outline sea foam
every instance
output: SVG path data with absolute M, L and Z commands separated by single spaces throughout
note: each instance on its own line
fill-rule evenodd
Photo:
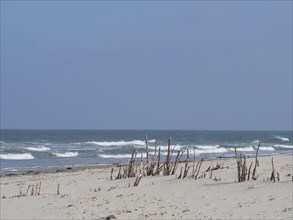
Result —
M 275 144 L 277 145 L 273 145 L 273 147 L 278 148 L 292 149 L 293 149 L 293 145 L 285 145 Z
M 259 150 L 262 151 L 273 151 L 276 150 L 272 147 L 260 147 Z
M 237 151 L 242 152 L 254 152 L 255 151 L 254 148 L 250 146 L 251 147 L 240 147 L 236 148 Z M 230 148 L 227 150 L 234 151 L 235 151 L 235 148 Z
M 275 136 L 275 138 L 283 141 L 289 141 L 289 138 L 285 137 L 277 136 Z
M 9 160 L 27 160 L 34 159 L 33 155 L 29 153 L 24 153 L 22 154 L 0 154 L 0 158 L 2 159 Z
M 23 148 L 31 151 L 44 152 L 52 150 L 51 149 L 47 147 L 42 146 L 40 147 L 29 147 Z
M 78 156 L 78 152 L 66 152 L 64 153 L 51 153 L 54 155 L 58 157 L 77 157 Z
M 220 153 L 224 153 L 228 151 L 227 149 L 223 148 L 217 148 L 215 149 L 207 149 L 203 150 L 205 149 L 199 150 L 195 150 L 195 154 L 197 155 L 202 154 L 207 154 Z
M 113 155 L 99 154 L 99 157 L 104 158 L 131 158 L 132 155 L 130 154 L 119 154 Z
M 137 140 L 134 140 L 130 141 L 114 141 L 106 142 L 108 141 L 99 142 L 95 141 L 85 142 L 87 144 L 91 144 L 99 146 L 120 146 L 137 145 L 145 145 L 145 142 L 143 141 Z

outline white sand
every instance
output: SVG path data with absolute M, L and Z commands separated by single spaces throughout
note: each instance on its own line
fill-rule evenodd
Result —
M 133 187 L 134 178 L 109 181 L 110 168 L 104 168 L 86 169 L 68 172 L 18 175 L 1 177 L 1 219 L 97 219 L 112 215 L 119 219 L 293 219 L 292 188 L 293 187 L 292 172 L 293 156 L 286 156 L 274 156 L 275 170 L 280 173 L 280 182 L 272 182 L 266 179 L 271 176 L 271 157 L 259 158 L 260 165 L 257 169 L 258 179 L 237 183 L 237 172 L 235 159 L 228 159 L 218 161 L 230 167 L 212 172 L 220 181 L 209 179 L 210 172 L 207 173 L 206 178 L 194 180 L 190 179 L 179 180 L 172 176 L 143 177 L 138 187 Z M 24 193 L 29 184 L 35 184 L 40 181 L 42 183 L 40 196 L 24 196 L 18 197 L 20 190 Z M 201 171 L 205 170 L 212 164 L 216 165 L 216 161 L 204 161 Z M 57 195 L 57 183 L 60 183 L 60 195 Z M 119 169 L 115 168 L 114 177 Z M 248 163 L 255 160 L 251 158 Z M 178 174 L 181 169 L 176 169 Z M 110 189 L 113 185 L 114 189 Z

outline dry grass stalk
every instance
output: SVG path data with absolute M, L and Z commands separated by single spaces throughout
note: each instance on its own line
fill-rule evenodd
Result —
M 176 171 L 179 161 L 181 157 L 180 155 L 180 151 L 178 151 L 177 154 L 174 165 L 172 170 L 171 175 L 174 175 Z
M 111 168 L 110 180 L 113 180 L 113 175 L 114 167 Z
M 129 162 L 128 173 L 127 171 L 128 175 L 127 176 L 128 178 L 136 176 L 135 175 L 134 167 L 136 155 L 137 154 L 136 150 L 133 150 L 131 158 Z
M 202 159 L 197 163 L 200 164 L 196 167 L 198 167 L 197 172 L 194 178 L 197 179 L 198 175 L 200 171 L 201 166 L 203 161 L 203 159 Z
M 178 179 L 181 179 L 182 175 L 183 167 L 181 167 L 179 177 L 178 175 Z
M 275 171 L 274 167 L 273 158 L 272 159 L 272 171 L 271 175 L 270 180 L 275 182 L 276 180 L 275 175 Z
M 241 181 L 245 181 L 246 179 L 247 172 L 246 159 L 245 155 L 243 155 L 243 164 L 241 166 L 242 168 Z
M 121 179 L 122 177 L 121 172 L 122 166 L 121 162 L 119 166 L 119 171 L 117 176 L 116 179 Z
M 161 148 L 159 147 L 158 157 L 157 166 L 156 175 L 159 175 L 160 173 L 160 156 Z
M 249 181 L 251 172 L 251 168 L 253 163 L 252 161 L 249 167 L 248 174 L 247 181 Z
M 259 165 L 259 162 L 257 158 L 259 150 L 260 144 L 261 143 L 260 140 L 256 151 L 255 166 L 253 170 L 252 177 L 253 180 L 256 180 L 257 178 L 256 173 L 256 169 Z
M 148 166 L 149 160 L 148 145 L 148 141 L 147 134 L 145 134 L 145 139 L 146 151 L 145 149 L 146 153 L 146 160 L 147 168 L 146 166 L 147 172 L 147 176 L 149 173 L 149 167 Z
M 189 168 L 188 164 L 188 160 L 186 160 L 185 165 L 183 176 L 183 179 L 185 179 L 188 173 Z
M 31 186 L 32 185 L 28 185 L 28 187 L 26 191 L 25 196 L 26 196 Z
M 166 158 L 165 167 L 164 165 L 164 170 L 163 174 L 166 175 L 170 175 L 170 169 L 171 153 L 171 138 L 169 138 L 168 141 L 168 150 Z
M 57 195 L 60 195 L 60 184 L 58 182 L 57 189 Z
M 143 175 L 141 174 L 137 177 L 136 178 L 136 179 L 134 183 L 134 187 L 138 186 Z

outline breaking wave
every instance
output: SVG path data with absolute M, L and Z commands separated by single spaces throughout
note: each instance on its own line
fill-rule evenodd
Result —
M 78 152 L 66 152 L 64 153 L 51 153 L 55 156 L 60 157 L 77 157 L 78 156 Z
M 29 147 L 23 148 L 30 151 L 44 152 L 52 150 L 51 149 L 47 147 L 42 146 L 40 147 Z
M 33 155 L 29 153 L 24 153 L 22 154 L 0 154 L 0 158 L 2 159 L 9 160 L 27 160 L 34 159 Z
M 285 137 L 277 136 L 275 136 L 275 138 L 283 141 L 289 141 L 289 138 Z
M 292 149 L 293 149 L 293 145 L 285 145 L 275 144 L 277 145 L 273 145 L 273 147 L 278 148 Z
M 167 145 L 163 146 L 165 145 L 161 145 L 157 146 L 157 152 L 158 151 L 160 147 L 161 151 L 166 151 L 168 150 L 168 146 Z M 179 150 L 185 147 L 182 146 L 180 145 L 174 145 L 176 146 L 172 145 L 170 147 L 171 151 L 174 147 L 174 150 Z M 155 146 L 148 146 L 149 149 L 155 150 L 156 148 Z
M 140 140 L 135 140 L 131 141 L 114 141 L 106 142 L 108 141 L 99 142 L 95 141 L 85 142 L 83 143 L 90 144 L 91 144 L 99 146 L 120 146 L 137 145 L 145 145 L 145 142 Z
M 249 146 L 251 147 L 242 147 L 236 148 L 237 151 L 242 152 L 254 152 L 255 151 L 253 147 Z M 236 150 L 234 148 L 230 148 L 227 150 L 234 151 Z
M 224 153 L 228 151 L 227 149 L 223 148 L 218 148 L 214 149 L 207 149 L 195 150 L 195 154 L 197 155 L 202 154 L 207 154 L 220 153 Z
M 128 145 L 137 146 L 145 146 L 145 141 L 143 140 L 136 140 L 126 141 L 120 140 L 122 141 L 95 141 L 79 142 L 74 144 L 78 144 L 87 145 L 106 146 L 130 146 Z M 148 143 L 154 143 L 157 141 L 154 139 L 150 139 L 152 140 L 148 140 Z
M 276 150 L 272 147 L 260 147 L 259 150 L 262 151 L 273 151 Z
M 98 156 L 102 158 L 131 158 L 132 155 L 130 154 L 117 154 L 113 155 L 99 154 Z

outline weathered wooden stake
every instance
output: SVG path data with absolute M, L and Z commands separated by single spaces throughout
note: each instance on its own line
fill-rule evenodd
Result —
M 252 161 L 249 167 L 248 174 L 247 181 L 249 181 L 251 172 L 251 168 L 253 163 Z
M 138 186 L 141 179 L 143 175 L 141 174 L 137 177 L 136 178 L 136 179 L 134 183 L 134 187 Z
M 114 167 L 111 168 L 110 180 L 113 180 L 113 175 Z
M 197 175 L 196 173 L 195 178 L 196 180 L 200 171 L 201 166 L 203 161 L 203 159 L 201 159 L 199 163 L 199 166 L 197 170 Z
M 60 195 L 60 190 L 59 192 L 60 186 L 60 184 L 58 182 L 57 189 L 57 195 Z
M 157 165 L 156 175 L 159 175 L 160 173 L 160 153 L 161 151 L 159 146 L 158 158 Z
M 181 179 L 182 175 L 183 167 L 181 167 L 179 177 L 178 175 L 178 179 Z
M 273 158 L 272 159 L 272 171 L 271 175 L 270 180 L 275 182 L 276 178 L 275 180 L 275 171 L 274 167 Z
M 261 143 L 260 140 L 256 151 L 255 166 L 253 170 L 252 177 L 253 180 L 256 180 L 257 178 L 256 173 L 256 169 L 259 165 L 258 159 L 257 159 L 259 148 Z

